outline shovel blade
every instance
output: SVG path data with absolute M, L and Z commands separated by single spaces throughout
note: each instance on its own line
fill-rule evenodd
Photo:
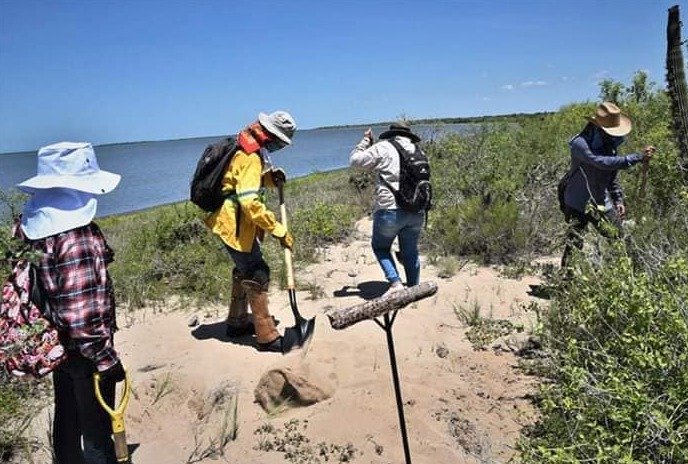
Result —
M 312 338 L 315 327 L 315 318 L 313 318 L 308 320 L 304 319 L 292 327 L 289 327 L 285 329 L 282 342 L 283 353 L 286 353 L 294 349 L 302 347 L 305 344 Z

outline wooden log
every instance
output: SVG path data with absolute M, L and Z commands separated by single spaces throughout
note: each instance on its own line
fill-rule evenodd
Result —
M 414 302 L 431 296 L 436 293 L 438 288 L 436 282 L 424 282 L 418 285 L 400 290 L 384 298 L 380 297 L 354 306 L 329 312 L 327 315 L 333 328 L 337 330 L 341 330 L 361 321 L 381 316 L 387 313 L 404 307 Z

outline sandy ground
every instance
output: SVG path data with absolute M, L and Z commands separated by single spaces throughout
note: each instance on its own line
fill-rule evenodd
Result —
M 256 352 L 251 339 L 229 340 L 224 334 L 225 308 L 207 308 L 197 313 L 200 325 L 188 327 L 193 310 L 146 310 L 126 319 L 115 341 L 133 380 L 134 393 L 127 415 L 128 441 L 133 447 L 132 463 L 141 464 L 208 462 L 259 463 L 308 462 L 309 451 L 319 443 L 354 446 L 351 462 L 380 464 L 405 462 L 403 452 L 385 334 L 373 321 L 364 321 L 342 331 L 332 330 L 324 311 L 358 304 L 386 287 L 369 245 L 371 222 L 364 219 L 357 224 L 357 238 L 350 244 L 329 248 L 322 262 L 297 272 L 297 279 L 311 289 L 297 292 L 298 305 L 305 317 L 317 316 L 315 335 L 309 347 L 286 355 Z M 414 463 L 505 463 L 512 457 L 522 426 L 533 421 L 533 410 L 526 396 L 535 389 L 535 379 L 521 374 L 515 367 L 518 359 L 511 353 L 474 350 L 454 309 L 472 307 L 477 301 L 485 316 L 522 322 L 528 330 L 535 316 L 526 309 L 532 298 L 527 293 L 529 284 L 538 284 L 537 278 L 507 279 L 494 270 L 468 264 L 450 279 L 438 279 L 436 269 L 424 262 L 421 278 L 438 282 L 438 294 L 399 311 L 393 330 L 412 459 Z M 254 389 L 265 371 L 278 366 L 306 367 L 335 390 L 329 400 L 301 408 L 278 408 L 267 413 L 254 400 Z M 281 431 L 291 419 L 297 419 L 286 452 L 257 450 L 261 437 L 254 432 L 268 424 Z M 271 310 L 282 328 L 293 324 L 286 291 L 273 290 L 270 296 Z M 233 405 L 227 392 L 236 392 L 238 436 L 223 447 L 220 443 L 224 424 L 233 424 Z M 324 453 L 319 462 L 340 462 L 331 454 Z M 263 443 L 274 442 L 276 434 L 263 434 Z M 319 285 L 325 294 L 311 300 Z

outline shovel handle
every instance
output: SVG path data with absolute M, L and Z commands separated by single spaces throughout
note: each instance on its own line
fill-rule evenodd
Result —
M 126 433 L 123 429 L 123 431 L 113 433 L 114 438 L 115 452 L 117 462 L 122 463 L 129 463 L 129 455 L 127 441 L 126 437 Z
M 131 382 L 129 374 L 125 369 L 124 388 L 121 401 L 117 408 L 113 410 L 103 398 L 100 388 L 100 375 L 97 371 L 94 375 L 94 387 L 96 398 L 103 409 L 107 412 L 111 419 L 113 433 L 115 444 L 115 451 L 118 462 L 129 462 L 129 457 L 125 431 L 124 412 L 129 402 L 131 390 Z
M 295 289 L 295 283 L 293 265 L 292 251 L 288 248 L 284 248 L 284 255 L 287 278 L 288 289 L 291 290 Z M 288 230 L 288 222 L 286 208 L 284 201 L 284 186 L 283 182 L 276 182 L 278 190 L 280 205 L 280 219 L 286 230 Z

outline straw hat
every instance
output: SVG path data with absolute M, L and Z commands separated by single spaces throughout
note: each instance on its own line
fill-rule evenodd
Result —
M 412 142 L 417 143 L 421 140 L 420 137 L 412 132 L 409 125 L 405 122 L 396 122 L 391 124 L 389 130 L 386 131 L 380 134 L 379 139 L 387 139 L 392 138 L 396 136 L 403 136 L 409 138 Z
M 269 132 L 277 137 L 289 146 L 291 143 L 291 139 L 296 130 L 296 124 L 292 116 L 288 113 L 284 111 L 276 111 L 270 114 L 259 113 L 258 118 L 261 125 Z
M 599 127 L 609 135 L 618 137 L 627 135 L 632 130 L 632 123 L 630 119 L 620 111 L 620 110 L 616 104 L 609 102 L 604 102 L 597 106 L 595 115 L 593 117 L 589 117 L 588 120 Z
M 36 190 L 55 188 L 65 188 L 95 194 L 103 194 L 111 192 L 119 183 L 121 176 L 100 169 L 92 145 L 85 142 L 62 142 L 40 148 L 38 154 L 37 175 L 17 185 L 19 189 L 31 194 Z

